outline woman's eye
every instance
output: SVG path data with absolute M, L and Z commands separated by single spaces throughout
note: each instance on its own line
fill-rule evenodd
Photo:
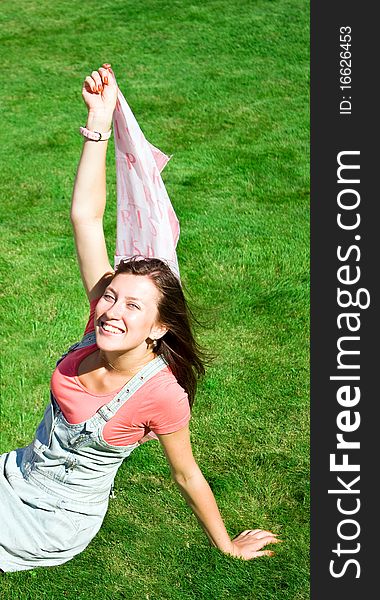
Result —
M 140 307 L 139 306 L 135 304 L 129 303 L 127 306 L 130 308 L 134 309 L 138 309 L 139 311 Z
M 103 299 L 104 298 L 107 300 L 113 301 L 114 299 L 112 295 L 106 293 L 103 295 Z

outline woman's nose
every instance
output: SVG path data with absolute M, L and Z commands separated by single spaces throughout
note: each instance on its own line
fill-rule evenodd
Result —
M 119 320 L 122 316 L 124 311 L 124 306 L 122 302 L 116 302 L 105 312 L 107 319 L 115 319 Z

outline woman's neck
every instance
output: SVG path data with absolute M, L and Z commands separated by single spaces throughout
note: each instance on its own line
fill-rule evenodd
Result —
M 99 355 L 100 366 L 102 366 L 110 372 L 120 373 L 120 374 L 132 376 L 157 356 L 149 348 L 145 352 L 135 352 L 131 351 L 121 355 L 115 352 L 107 352 L 100 350 Z

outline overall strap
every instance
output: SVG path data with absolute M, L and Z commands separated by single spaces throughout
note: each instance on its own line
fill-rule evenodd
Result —
M 134 376 L 127 383 L 113 399 L 108 403 L 99 408 L 96 414 L 93 418 L 100 417 L 105 421 L 109 421 L 125 403 L 142 385 L 167 366 L 166 360 L 162 356 L 158 356 L 146 365 Z

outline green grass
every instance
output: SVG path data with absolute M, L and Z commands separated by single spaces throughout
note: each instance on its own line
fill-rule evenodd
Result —
M 249 527 L 271 528 L 285 540 L 273 558 L 244 562 L 224 556 L 212 548 L 171 481 L 167 464 L 158 443 L 151 442 L 134 453 L 118 472 L 116 491 L 101 531 L 84 553 L 61 567 L 5 575 L 0 582 L 0 597 L 9 600 L 114 599 L 145 600 L 306 600 L 309 596 L 308 279 L 309 256 L 308 153 L 308 1 L 302 0 L 199 1 L 129 0 L 40 2 L 3 0 L 0 13 L 2 62 L 1 226 L 2 320 L 2 401 L 1 452 L 29 443 L 48 398 L 49 381 L 55 361 L 70 344 L 80 338 L 86 320 L 87 306 L 77 267 L 68 215 L 73 180 L 82 142 L 77 130 L 86 118 L 80 93 L 83 76 L 106 61 L 111 62 L 119 83 L 148 139 L 173 157 L 162 175 L 182 226 L 178 252 L 183 282 L 207 327 L 199 333 L 202 343 L 217 356 L 199 389 L 191 423 L 194 454 L 211 485 L 231 536 Z M 108 154 L 108 206 L 105 227 L 111 257 L 115 241 L 115 170 L 112 144 Z

